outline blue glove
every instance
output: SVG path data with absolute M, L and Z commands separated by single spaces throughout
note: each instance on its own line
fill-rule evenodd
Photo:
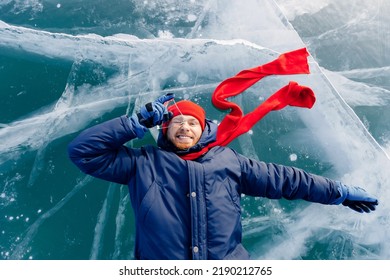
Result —
M 346 197 L 342 204 L 356 211 L 361 213 L 365 212 L 368 213 L 375 210 L 375 209 L 378 204 L 378 200 L 363 189 L 359 187 L 351 186 L 347 186 L 343 184 L 340 184 L 343 188 L 346 193 Z
M 172 113 L 168 112 L 167 108 L 165 107 L 164 103 L 174 98 L 174 93 L 168 93 L 165 95 L 160 97 L 155 101 L 147 104 L 141 107 L 140 112 L 134 114 L 129 118 L 130 126 L 133 130 L 137 137 L 141 139 L 149 128 L 159 125 L 163 122 L 167 121 L 172 117 Z
M 168 121 L 172 117 L 172 113 L 168 112 L 167 108 L 165 107 L 164 103 L 174 98 L 174 93 L 169 93 L 159 97 L 156 101 L 148 103 L 140 108 L 140 112 L 137 113 L 137 118 L 138 116 L 139 123 L 147 128 L 153 127 L 157 125 L 161 125 L 164 122 Z

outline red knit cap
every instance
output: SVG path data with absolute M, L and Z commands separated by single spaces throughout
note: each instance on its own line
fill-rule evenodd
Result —
M 195 117 L 199 122 L 201 126 L 203 132 L 205 125 L 205 121 L 206 115 L 204 109 L 200 106 L 190 101 L 186 100 L 182 100 L 168 107 L 168 111 L 174 114 L 173 115 L 172 117 L 175 117 L 182 114 L 183 115 L 189 115 Z M 169 123 L 169 121 L 163 124 L 163 134 L 167 134 L 166 133 Z

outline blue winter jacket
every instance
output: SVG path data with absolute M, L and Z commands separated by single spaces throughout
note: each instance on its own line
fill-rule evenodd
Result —
M 123 145 L 137 136 L 128 117 L 123 116 L 92 127 L 86 130 L 69 144 L 69 155 L 72 161 L 84 172 L 98 178 L 128 186 L 136 221 L 135 259 L 248 259 L 249 255 L 241 244 L 242 234 L 240 198 L 242 194 L 273 199 L 299 199 L 326 204 L 333 204 L 340 196 L 337 182 L 305 172 L 299 169 L 257 161 L 244 157 L 228 147 L 215 147 L 196 160 L 184 160 L 179 157 L 174 149 L 161 134 L 158 140 L 158 147 L 150 145 L 139 148 L 129 148 Z M 217 126 L 208 120 L 204 132 L 195 150 L 200 149 L 207 143 L 215 140 Z

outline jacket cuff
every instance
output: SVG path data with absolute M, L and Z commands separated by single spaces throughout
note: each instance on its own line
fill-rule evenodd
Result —
M 144 126 L 139 123 L 138 117 L 134 114 L 130 117 L 127 117 L 130 128 L 139 139 L 143 138 L 145 134 L 148 129 Z
M 345 201 L 348 195 L 348 187 L 340 182 L 341 181 L 337 181 L 337 189 L 338 191 L 340 196 L 331 202 L 330 204 L 334 205 L 338 205 Z

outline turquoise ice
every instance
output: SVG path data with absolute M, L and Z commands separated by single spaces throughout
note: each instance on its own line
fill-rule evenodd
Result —
M 271 201 L 266 199 L 243 197 L 244 244 L 255 259 L 390 259 L 389 213 L 390 159 L 390 99 L 389 4 L 384 1 L 359 1 L 358 8 L 352 0 L 342 1 L 254 0 L 239 1 L 213 0 L 98 1 L 7 1 L 0 2 L 0 259 L 131 259 L 134 242 L 134 220 L 126 187 L 105 182 L 83 175 L 67 160 L 66 147 L 68 142 L 84 128 L 107 119 L 129 113 L 166 92 L 174 92 L 177 99 L 188 98 L 204 106 L 210 118 L 220 121 L 225 114 L 213 108 L 210 101 L 211 93 L 220 82 L 242 70 L 273 60 L 281 53 L 304 47 L 309 49 L 310 75 L 275 76 L 266 78 L 235 99 L 248 112 L 291 79 L 311 87 L 318 98 L 313 109 L 289 108 L 269 114 L 249 132 L 230 145 L 247 156 L 262 160 L 300 167 L 308 171 L 364 187 L 379 198 L 380 205 L 374 213 L 361 215 L 341 206 L 326 206 L 297 201 Z M 158 131 L 153 129 L 149 136 L 128 144 L 136 146 L 155 142 Z

